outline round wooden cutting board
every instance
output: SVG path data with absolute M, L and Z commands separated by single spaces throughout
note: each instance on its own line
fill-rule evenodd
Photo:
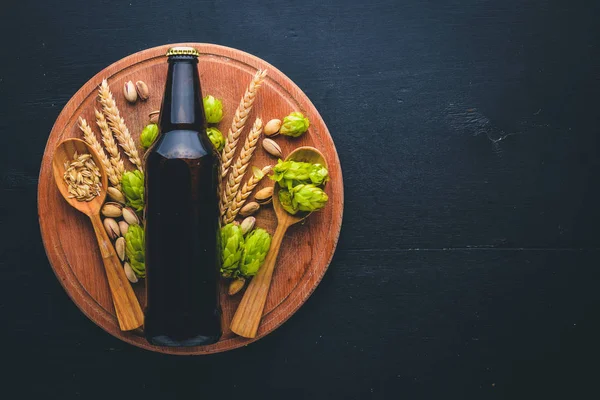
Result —
M 340 232 L 343 208 L 343 185 L 340 164 L 332 139 L 324 122 L 306 95 L 285 75 L 263 60 L 238 50 L 210 44 L 184 43 L 162 46 L 142 51 L 118 61 L 97 74 L 74 95 L 61 112 L 50 134 L 42 161 L 38 191 L 38 209 L 41 232 L 47 255 L 57 277 L 73 301 L 92 321 L 117 338 L 145 349 L 164 353 L 190 355 L 214 353 L 229 350 L 246 345 L 268 334 L 284 322 L 305 302 L 321 280 L 332 258 Z M 141 130 L 148 122 L 148 113 L 160 108 L 167 70 L 166 53 L 168 47 L 177 46 L 195 46 L 200 51 L 199 68 L 203 95 L 211 94 L 224 102 L 224 118 L 217 127 L 226 135 L 234 113 L 247 86 L 257 69 L 268 69 L 268 76 L 259 92 L 240 141 L 242 143 L 255 118 L 260 117 L 265 122 L 273 118 L 281 118 L 293 111 L 300 111 L 310 118 L 311 125 L 307 133 L 297 139 L 279 136 L 275 139 L 286 155 L 298 146 L 314 146 L 324 154 L 328 164 L 331 178 L 325 189 L 330 199 L 326 208 L 310 216 L 305 222 L 289 229 L 282 244 L 258 334 L 254 340 L 235 336 L 228 327 L 244 292 L 232 296 L 226 295 L 227 281 L 221 283 L 221 303 L 223 311 L 223 337 L 214 345 L 184 348 L 156 347 L 145 341 L 142 330 L 123 332 L 119 330 L 103 266 L 91 223 L 87 217 L 69 206 L 61 196 L 53 180 L 51 164 L 57 144 L 65 138 L 83 137 L 77 125 L 78 116 L 84 117 L 100 138 L 94 115 L 94 107 L 98 108 L 97 89 L 103 78 L 107 78 L 122 116 L 137 142 Z M 150 98 L 146 101 L 128 105 L 122 94 L 124 82 L 142 80 L 149 84 Z M 272 206 L 265 206 L 257 214 L 257 226 L 267 229 L 273 235 L 276 222 Z M 259 167 L 278 162 L 259 147 L 250 163 Z M 144 279 L 133 285 L 142 307 L 146 306 Z M 264 179 L 256 190 L 274 183 L 268 179 Z

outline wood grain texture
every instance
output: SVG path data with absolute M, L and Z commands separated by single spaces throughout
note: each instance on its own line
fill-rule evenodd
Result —
M 39 178 L 38 203 L 40 225 L 47 254 L 57 276 L 70 297 L 87 316 L 106 331 L 123 340 L 145 349 L 172 354 L 203 354 L 224 351 L 245 345 L 264 336 L 287 320 L 304 302 L 316 287 L 326 270 L 336 245 L 341 224 L 343 204 L 343 191 L 341 170 L 333 142 L 322 119 L 310 101 L 295 84 L 274 67 L 255 57 L 237 50 L 208 44 L 181 43 L 194 46 L 200 51 L 199 68 L 203 92 L 224 100 L 225 117 L 219 126 L 221 130 L 229 123 L 245 87 L 257 69 L 269 69 L 269 75 L 260 91 L 250 116 L 251 121 L 258 116 L 267 121 L 272 118 L 280 118 L 295 110 L 305 113 L 312 121 L 307 135 L 297 139 L 280 138 L 278 142 L 286 154 L 298 146 L 311 145 L 322 151 L 329 165 L 332 178 L 327 187 L 330 202 L 326 208 L 289 233 L 282 247 L 279 263 L 286 268 L 276 269 L 256 339 L 246 339 L 234 335 L 227 327 L 242 296 L 229 297 L 226 293 L 226 282 L 221 285 L 224 336 L 216 345 L 192 348 L 167 348 L 152 346 L 145 341 L 141 331 L 122 332 L 118 329 L 109 291 L 102 271 L 99 251 L 89 251 L 95 248 L 91 227 L 83 222 L 80 215 L 68 207 L 51 181 L 50 163 L 56 143 L 66 138 L 81 136 L 76 124 L 79 115 L 92 121 L 96 99 L 96 89 L 103 78 L 107 78 L 121 112 L 135 139 L 148 120 L 148 113 L 159 108 L 166 75 L 166 51 L 171 45 L 162 46 L 137 53 L 115 63 L 99 73 L 81 88 L 66 105 L 55 123 L 47 143 Z M 121 94 L 123 83 L 129 80 L 143 80 L 148 84 L 151 94 L 148 100 L 134 105 L 127 103 Z M 274 233 L 275 217 L 272 210 L 265 208 L 257 216 L 257 225 Z M 277 161 L 260 149 L 251 163 L 260 167 Z M 135 290 L 141 304 L 145 304 L 144 284 L 135 284 Z M 256 189 L 272 184 L 266 179 Z

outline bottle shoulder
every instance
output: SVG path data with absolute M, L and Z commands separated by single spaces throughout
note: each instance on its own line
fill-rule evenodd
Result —
M 206 141 L 202 140 L 202 133 L 194 130 L 178 129 L 160 133 L 159 140 L 153 148 L 152 153 L 158 154 L 164 158 L 190 159 L 207 158 L 217 157 L 212 146 L 207 145 Z

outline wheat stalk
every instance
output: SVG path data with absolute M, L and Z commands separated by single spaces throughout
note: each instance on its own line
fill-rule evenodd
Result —
M 228 176 L 224 192 L 220 200 L 220 209 L 221 215 L 224 219 L 227 210 L 236 195 L 251 158 L 255 150 L 262 131 L 262 121 L 260 118 L 256 118 L 253 127 L 247 136 L 243 147 L 239 155 Z
M 126 125 L 124 120 L 121 116 L 109 87 L 106 79 L 103 79 L 99 89 L 99 98 L 102 105 L 103 111 L 110 127 L 119 144 L 127 155 L 129 159 L 139 170 L 143 172 L 142 162 L 140 158 L 134 141 Z
M 97 139 L 91 128 L 85 119 L 79 116 L 79 128 L 83 133 L 84 141 L 95 151 L 99 158 L 106 172 L 108 178 L 112 186 L 120 190 L 120 177 L 115 172 L 102 146 Z
M 121 177 L 125 171 L 124 164 L 121 159 L 119 150 L 105 117 L 104 114 L 96 109 L 94 109 L 96 118 L 96 122 L 101 131 L 102 137 L 102 141 L 104 145 L 106 151 L 110 157 L 110 162 L 117 176 Z
M 239 137 L 245 124 L 254 102 L 257 92 L 261 85 L 267 74 L 267 70 L 258 70 L 249 85 L 244 94 L 236 111 L 230 128 L 229 128 L 224 148 L 222 152 L 222 157 L 221 176 L 223 180 L 226 177 L 234 156 Z
M 225 224 L 232 222 L 234 220 L 253 190 L 260 182 L 272 169 L 272 165 L 267 165 L 261 170 L 253 166 L 254 172 L 252 175 L 244 184 L 230 204 L 223 219 Z

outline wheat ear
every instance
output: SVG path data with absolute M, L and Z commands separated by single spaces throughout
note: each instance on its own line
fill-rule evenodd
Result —
M 110 157 L 110 162 L 117 176 L 121 177 L 125 171 L 124 164 L 121 159 L 119 150 L 105 117 L 104 114 L 96 109 L 94 109 L 96 118 L 96 122 L 101 132 L 102 136 L 102 140 L 104 147 L 106 151 Z
M 244 145 L 229 174 L 225 187 L 224 192 L 220 200 L 220 208 L 221 216 L 225 217 L 226 212 L 235 197 L 240 186 L 244 175 L 249 165 L 250 160 L 255 150 L 262 131 L 262 121 L 260 118 L 256 118 L 253 127 L 246 137 Z
M 142 162 L 140 158 L 134 141 L 126 125 L 124 120 L 121 116 L 109 87 L 106 79 L 104 79 L 99 89 L 99 98 L 102 105 L 103 111 L 110 127 L 119 144 L 127 155 L 129 159 L 139 170 L 143 172 Z
M 120 190 L 120 177 L 116 175 L 114 170 L 102 146 L 97 139 L 91 128 L 85 119 L 79 116 L 79 127 L 83 133 L 84 141 L 95 151 L 99 158 L 106 172 L 108 178 L 112 186 L 113 186 Z
M 231 126 L 228 131 L 225 145 L 222 152 L 221 169 L 221 176 L 223 180 L 226 177 L 234 156 L 239 137 L 245 124 L 254 102 L 257 92 L 265 78 L 267 74 L 267 70 L 258 70 L 246 90 L 234 115 Z
M 253 190 L 268 173 L 272 170 L 272 166 L 268 165 L 260 169 L 253 167 L 253 174 L 244 184 L 238 192 L 228 208 L 225 216 L 223 220 L 225 224 L 233 222 L 242 207 Z

